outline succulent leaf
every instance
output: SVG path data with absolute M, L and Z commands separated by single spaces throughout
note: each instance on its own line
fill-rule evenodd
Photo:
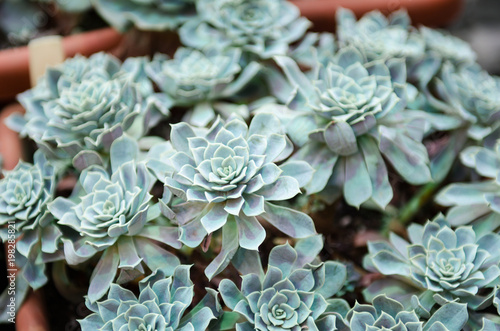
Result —
M 109 0 L 92 0 L 95 8 L 102 17 L 111 25 L 120 31 L 125 31 L 131 27 L 134 26 L 141 30 L 152 31 L 156 31 L 173 30 L 179 27 L 180 25 L 196 16 L 195 0 L 123 0 L 118 2 Z
M 494 148 L 480 147 L 475 146 L 466 148 L 460 155 L 463 164 L 476 170 L 476 172 L 487 179 L 480 182 L 466 183 L 452 183 L 441 190 L 436 196 L 436 201 L 440 204 L 446 206 L 452 206 L 447 215 L 451 224 L 455 226 L 466 224 L 472 224 L 483 231 L 491 231 L 500 228 L 500 216 L 499 195 L 500 189 L 499 178 L 499 174 L 497 165 L 500 161 L 500 144 L 496 144 Z

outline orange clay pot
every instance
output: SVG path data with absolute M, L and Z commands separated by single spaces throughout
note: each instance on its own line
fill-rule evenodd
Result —
M 337 8 L 342 7 L 353 10 L 358 18 L 369 11 L 378 10 L 385 14 L 389 13 L 402 8 L 406 8 L 412 20 L 413 25 L 424 25 L 434 27 L 442 27 L 452 22 L 459 14 L 464 4 L 464 0 L 291 0 L 300 10 L 303 15 L 313 22 L 313 30 L 318 31 L 335 31 L 335 12 Z
M 48 322 L 43 307 L 44 307 L 41 292 L 35 291 L 28 294 L 26 299 L 23 304 L 19 309 L 16 315 L 16 330 L 21 331 L 49 331 Z M 19 104 L 15 104 L 5 107 L 0 114 L 0 153 L 4 159 L 3 168 L 7 170 L 13 169 L 21 158 L 22 154 L 21 142 L 19 138 L 18 133 L 13 131 L 6 127 L 4 121 L 8 116 L 14 112 L 25 112 Z
M 17 94 L 22 92 L 30 87 L 29 70 L 29 58 L 28 47 L 24 46 L 0 51 L 0 102 L 13 100 Z M 118 32 L 111 28 L 106 28 L 89 32 L 69 36 L 64 38 L 63 45 L 66 57 L 71 57 L 77 54 L 88 56 L 96 52 L 109 50 L 115 47 L 120 43 L 122 36 Z

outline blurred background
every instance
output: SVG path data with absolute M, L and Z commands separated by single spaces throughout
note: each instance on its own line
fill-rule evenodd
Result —
M 491 74 L 500 75 L 500 0 L 466 0 L 465 8 L 455 23 L 447 28 L 453 34 L 469 42 L 478 55 L 478 62 Z

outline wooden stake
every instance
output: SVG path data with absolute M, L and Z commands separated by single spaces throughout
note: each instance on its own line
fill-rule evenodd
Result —
M 54 66 L 63 62 L 65 58 L 65 53 L 63 48 L 62 37 L 60 36 L 48 36 L 32 40 L 28 45 L 29 55 L 30 81 L 32 86 L 36 85 L 40 77 L 44 75 L 47 67 Z

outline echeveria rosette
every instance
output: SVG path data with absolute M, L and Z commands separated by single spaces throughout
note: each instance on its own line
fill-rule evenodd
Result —
M 312 264 L 322 245 L 322 239 L 317 236 L 302 240 L 316 243 L 312 245 L 301 245 L 297 244 L 295 249 L 288 244 L 274 247 L 270 252 L 268 267 L 266 273 L 250 273 L 243 275 L 240 290 L 230 279 L 223 279 L 219 286 L 219 291 L 227 307 L 242 316 L 243 322 L 236 324 L 236 330 L 258 330 L 262 331 L 273 330 L 300 330 L 305 329 L 325 331 L 330 330 L 336 330 L 336 324 L 349 310 L 348 304 L 342 299 L 330 298 L 343 287 L 346 276 L 346 269 L 341 263 L 330 261 Z
M 64 258 L 60 249 L 62 232 L 48 209 L 48 204 L 54 200 L 56 181 L 56 170 L 41 151 L 37 151 L 34 156 L 34 165 L 21 161 L 17 165 L 13 170 L 4 172 L 5 177 L 0 180 L 0 237 L 4 243 L 11 243 L 17 239 L 15 246 L 19 255 L 16 259 L 16 265 L 21 268 L 22 274 L 31 287 L 36 289 L 44 285 L 48 280 L 45 274 L 45 264 Z
M 336 12 L 337 32 L 339 43 L 344 47 L 347 45 L 354 44 L 363 48 L 366 52 L 368 59 L 372 60 L 397 57 L 405 59 L 407 62 L 417 61 L 424 55 L 425 45 L 423 37 L 411 25 L 411 20 L 406 11 L 401 10 L 394 12 L 388 17 L 384 16 L 380 11 L 373 11 L 368 13 L 358 20 L 352 11 L 344 8 L 339 8 Z
M 157 54 L 147 69 L 149 75 L 163 93 L 159 93 L 154 96 L 164 107 L 169 108 L 173 106 L 189 107 L 194 109 L 188 114 L 190 124 L 202 127 L 214 120 L 216 116 L 214 110 L 228 117 L 230 111 L 239 112 L 244 106 L 228 103 L 234 96 L 247 86 L 259 71 L 260 67 L 257 63 L 253 62 L 242 68 L 239 64 L 241 53 L 241 49 L 230 49 L 222 52 L 216 49 L 200 50 L 186 48 L 179 48 L 172 59 Z M 248 116 L 248 109 L 241 114 Z
M 102 152 L 109 153 L 109 147 L 114 140 L 128 130 L 132 135 L 137 129 L 137 122 L 141 132 L 147 128 L 146 114 L 149 107 L 146 103 L 145 97 L 152 92 L 152 84 L 144 73 L 144 59 L 131 59 L 122 64 L 112 56 L 103 53 L 99 53 L 87 58 L 79 57 L 68 60 L 60 66 L 48 70 L 36 87 L 19 95 L 19 99 L 27 111 L 25 115 L 12 118 L 10 123 L 23 137 L 30 136 L 51 158 L 64 159 L 71 159 L 81 152 L 95 159 L 103 158 Z
M 459 331 L 464 327 L 468 319 L 467 305 L 463 304 L 452 302 L 446 304 L 435 312 L 432 315 L 428 320 L 422 320 L 415 310 L 411 309 L 407 309 L 399 302 L 386 296 L 384 293 L 374 298 L 372 304 L 362 304 L 356 303 L 354 307 L 348 312 L 343 324 L 337 323 L 337 331 L 363 331 L 368 330 L 372 331 L 383 330 L 414 331 L 430 330 Z
M 180 265 L 175 268 L 172 277 L 166 277 L 162 271 L 157 270 L 139 282 L 139 296 L 137 297 L 133 292 L 118 285 L 112 284 L 106 299 L 92 304 L 88 299 L 85 304 L 94 313 L 79 321 L 83 331 L 100 330 L 124 331 L 147 330 L 183 331 L 206 330 L 211 320 L 215 318 L 213 311 L 218 310 L 218 304 L 215 291 L 211 290 L 207 295 L 210 300 L 201 301 L 206 305 L 188 313 L 188 309 L 192 302 L 194 295 L 194 285 L 190 278 L 190 266 Z
M 300 16 L 299 9 L 287 1 L 277 0 L 199 0 L 197 4 L 199 18 L 190 21 L 180 28 L 179 32 L 182 44 L 200 49 L 210 46 L 214 46 L 220 49 L 233 48 L 241 48 L 246 58 L 267 59 L 275 55 L 283 55 L 287 53 L 290 44 L 299 40 L 304 34 L 310 25 L 308 20 Z
M 443 31 L 438 30 L 422 26 L 420 29 L 420 33 L 425 43 L 425 54 L 421 60 L 412 67 L 409 75 L 412 81 L 418 86 L 420 91 L 424 91 L 429 88 L 429 84 L 434 78 L 440 74 L 444 64 L 447 64 L 455 68 L 464 65 L 466 66 L 474 64 L 477 56 L 468 43 Z M 425 106 L 425 100 L 419 102 L 416 106 Z
M 494 292 L 494 288 L 499 282 L 500 271 L 499 267 L 500 255 L 496 254 L 500 246 L 500 235 L 492 232 L 478 237 L 472 227 L 462 226 L 453 231 L 443 215 L 439 215 L 432 221 L 427 222 L 424 226 L 416 224 L 409 225 L 408 232 L 410 243 L 394 234 L 390 235 L 390 243 L 384 242 L 369 242 L 368 246 L 369 250 L 365 263 L 365 268 L 395 277 L 376 281 L 364 291 L 365 298 L 369 300 L 379 293 L 386 293 L 406 305 L 413 305 L 420 315 L 429 317 L 432 308 L 436 302 L 440 305 L 454 301 L 467 304 L 468 309 L 474 311 L 483 309 L 492 304 Z
M 283 70 L 293 88 L 289 94 L 288 106 L 293 110 L 289 112 L 285 126 L 290 137 L 300 148 L 293 158 L 307 161 L 316 169 L 312 180 L 306 187 L 308 195 L 319 192 L 330 202 L 343 193 L 348 204 L 358 207 L 369 199 L 382 209 L 392 200 L 393 192 L 388 180 L 387 160 L 406 181 L 415 185 L 423 184 L 431 181 L 427 151 L 421 141 L 423 134 L 423 119 L 407 118 L 404 113 L 406 102 L 406 72 L 404 60 L 394 58 L 367 62 L 362 51 L 350 46 L 341 49 L 326 66 L 319 64 L 314 76 L 304 74 L 295 62 L 287 57 L 275 57 L 278 64 Z
M 421 34 L 425 41 L 427 52 L 445 61 L 449 61 L 455 64 L 468 63 L 474 63 L 477 56 L 468 43 L 443 31 L 438 30 L 422 26 L 420 29 Z
M 222 249 L 220 254 L 205 271 L 210 278 L 224 269 L 239 247 L 256 251 L 265 238 L 266 232 L 256 217 L 260 216 L 287 235 L 296 238 L 305 237 L 315 233 L 314 223 L 310 217 L 300 212 L 274 204 L 271 202 L 287 200 L 300 193 L 300 188 L 310 180 L 313 170 L 306 162 L 298 161 L 288 162 L 280 166 L 275 163 L 286 159 L 292 152 L 293 147 L 287 137 L 280 131 L 281 123 L 274 114 L 258 114 L 252 120 L 249 126 L 239 118 L 230 119 L 226 122 L 218 118 L 208 131 L 194 130 L 188 123 L 180 123 L 172 126 L 170 141 L 176 153 L 164 162 L 171 164 L 175 170 L 173 176 L 165 180 L 167 187 L 185 202 L 179 205 L 172 206 L 181 230 L 180 241 L 191 247 L 197 247 L 206 236 L 222 228 Z
M 458 226 L 466 224 L 474 225 L 476 231 L 484 232 L 497 230 L 500 226 L 500 144 L 497 143 L 492 149 L 490 148 L 474 146 L 466 148 L 460 155 L 462 163 L 468 167 L 473 168 L 478 174 L 488 179 L 482 181 L 470 183 L 453 183 L 445 187 L 436 196 L 436 202 L 442 205 L 451 207 L 448 212 L 447 217 L 453 226 Z
M 427 111 L 424 117 L 427 123 L 426 135 L 438 131 L 450 131 L 450 141 L 441 149 L 436 152 L 431 161 L 432 178 L 436 181 L 444 180 L 457 156 L 465 144 L 468 136 L 476 140 L 482 140 L 489 130 L 488 123 L 483 123 L 483 118 L 477 118 L 476 104 L 481 104 L 481 99 L 485 100 L 485 90 L 491 89 L 491 83 L 483 83 L 483 79 L 491 80 L 485 72 L 481 73 L 480 67 L 475 63 L 476 55 L 469 45 L 464 41 L 438 30 L 421 27 L 420 32 L 426 42 L 426 53 L 422 60 L 410 69 L 409 80 L 413 82 L 418 89 L 413 89 L 409 108 Z M 415 116 L 410 111 L 407 116 Z M 416 116 L 421 117 L 421 112 Z M 488 115 L 484 112 L 482 116 Z
M 179 249 L 178 228 L 170 225 L 168 221 L 160 217 L 160 206 L 152 204 L 150 190 L 154 183 L 153 177 L 143 163 L 134 162 L 138 151 L 137 143 L 123 135 L 111 145 L 111 172 L 101 166 L 90 166 L 81 173 L 78 184 L 70 198 L 57 198 L 49 205 L 49 209 L 62 225 L 67 225 L 80 233 L 80 237 L 63 239 L 66 261 L 71 265 L 79 264 L 91 258 L 99 252 L 103 252 L 91 278 L 88 296 L 92 303 L 104 295 L 120 268 L 123 278 L 127 274 L 144 273 L 143 262 L 150 270 L 161 269 L 167 274 L 171 274 L 173 268 L 180 263 L 177 257 L 157 244 L 163 243 Z
M 446 145 L 432 161 L 432 169 L 435 179 L 443 178 L 448 172 L 457 156 L 467 142 L 467 138 L 474 143 L 482 144 L 497 137 L 497 131 L 500 126 L 500 78 L 491 76 L 476 64 L 471 64 L 455 66 L 450 62 L 446 62 L 442 67 L 438 76 L 434 78 L 429 88 L 425 92 L 428 105 L 426 114 L 424 116 L 430 126 L 430 132 L 443 131 L 450 131 L 450 143 Z
M 500 116 L 500 78 L 491 76 L 477 64 L 462 65 L 458 67 L 453 66 L 450 62 L 444 64 L 439 77 L 433 81 L 435 93 L 428 93 L 428 100 L 430 105 L 440 113 L 452 117 L 456 118 L 460 121 L 448 119 L 450 129 L 454 129 L 453 123 L 459 122 L 459 125 L 468 127 L 468 133 L 469 137 L 475 140 L 480 141 L 493 131 L 500 125 L 498 119 Z
M 134 26 L 141 30 L 152 31 L 176 30 L 183 23 L 197 16 L 195 4 L 197 0 L 122 0 L 118 1 L 108 0 L 92 0 L 94 6 L 97 11 L 110 25 L 123 32 Z

